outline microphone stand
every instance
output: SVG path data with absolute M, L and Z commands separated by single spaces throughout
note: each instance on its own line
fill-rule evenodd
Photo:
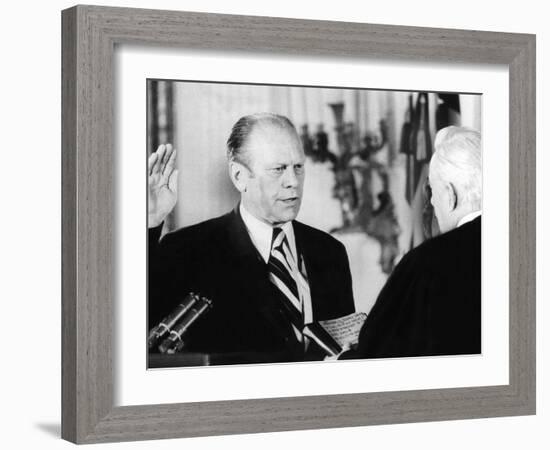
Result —
M 189 293 L 184 299 L 169 315 L 162 319 L 160 323 L 150 330 L 148 337 L 148 347 L 150 350 L 154 348 L 167 336 L 174 326 L 190 309 L 198 300 L 199 296 L 193 293 Z
M 184 342 L 182 338 L 187 332 L 193 323 L 212 307 L 212 301 L 205 297 L 200 297 L 196 296 L 196 300 L 177 324 L 171 329 L 170 333 L 159 346 L 159 351 L 164 354 L 173 354 L 182 350 L 184 346 Z

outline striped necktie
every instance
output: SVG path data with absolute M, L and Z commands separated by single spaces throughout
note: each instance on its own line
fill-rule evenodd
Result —
M 297 330 L 301 333 L 304 326 L 304 321 L 302 311 L 302 306 L 296 278 L 298 275 L 298 270 L 296 262 L 290 250 L 289 244 L 284 231 L 280 228 L 273 228 L 273 234 L 272 245 L 270 257 L 268 263 L 269 276 L 270 280 L 278 289 L 282 293 L 281 297 L 283 309 L 287 312 L 292 323 Z

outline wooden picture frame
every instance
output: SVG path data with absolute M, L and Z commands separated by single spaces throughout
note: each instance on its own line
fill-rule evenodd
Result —
M 76 443 L 87 443 L 358 426 L 365 425 L 535 414 L 535 39 L 534 35 L 381 25 L 88 6 L 76 6 L 62 12 L 62 177 L 63 234 L 62 259 L 62 437 Z M 510 213 L 509 346 L 509 384 L 495 386 L 224 401 L 113 407 L 113 356 L 114 264 L 112 255 L 114 226 L 113 54 L 116 44 L 152 44 L 166 47 L 250 51 L 282 55 L 306 54 L 334 58 L 344 57 L 483 64 L 505 64 L 509 70 Z

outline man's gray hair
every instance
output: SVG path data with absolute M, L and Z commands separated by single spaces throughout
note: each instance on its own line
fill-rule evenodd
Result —
M 435 152 L 431 159 L 430 166 L 431 171 L 441 177 L 444 181 L 452 183 L 462 197 L 463 201 L 470 206 L 472 210 L 481 210 L 482 188 L 482 169 L 481 136 L 479 132 L 473 129 L 465 127 L 450 126 L 440 130 L 435 137 Z
M 248 157 L 244 154 L 243 149 L 248 138 L 254 128 L 262 126 L 272 126 L 287 130 L 293 133 L 298 137 L 298 135 L 294 125 L 287 117 L 273 113 L 264 112 L 243 116 L 233 125 L 231 133 L 227 141 L 227 157 L 229 162 L 234 161 L 249 165 Z

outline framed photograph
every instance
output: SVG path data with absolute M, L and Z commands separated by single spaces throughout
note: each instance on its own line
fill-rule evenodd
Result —
M 63 438 L 79 443 L 199 436 L 527 414 L 535 413 L 535 37 L 528 35 L 87 6 L 76 6 L 63 12 Z

